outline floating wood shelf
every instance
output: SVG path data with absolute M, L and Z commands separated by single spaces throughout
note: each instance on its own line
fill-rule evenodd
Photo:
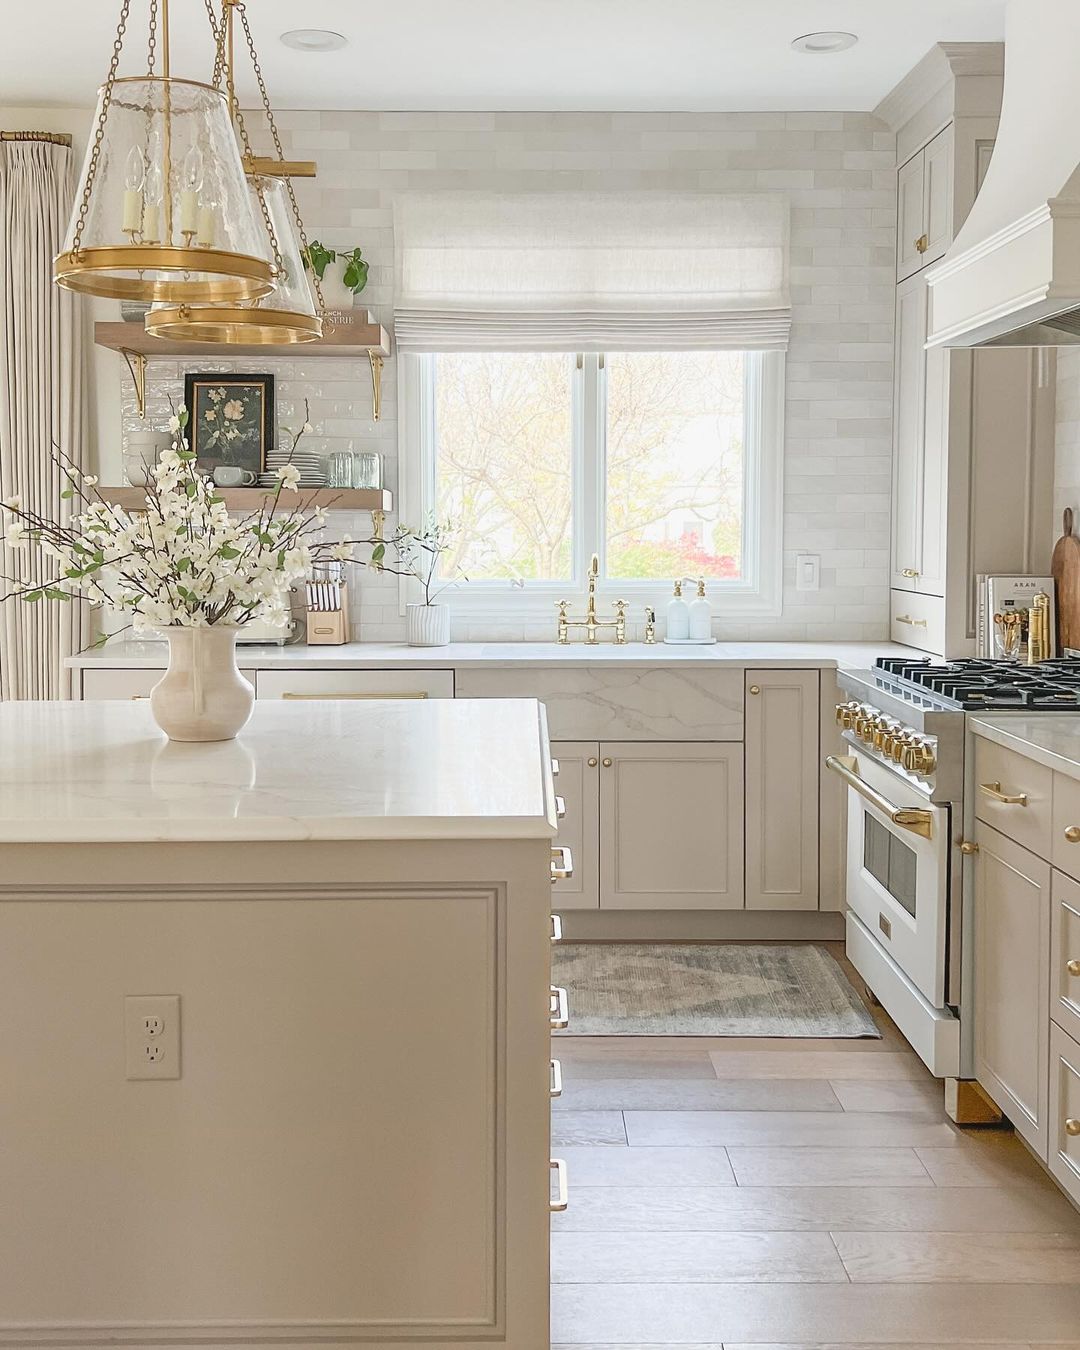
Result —
M 144 415 L 145 397 L 145 369 L 147 360 L 164 357 L 178 357 L 216 361 L 238 357 L 289 358 L 301 360 L 366 356 L 370 363 L 373 398 L 373 419 L 379 421 L 381 411 L 381 379 L 383 359 L 390 354 L 389 339 L 385 329 L 375 321 L 370 312 L 357 311 L 357 322 L 332 327 L 325 321 L 327 329 L 319 340 L 300 344 L 260 345 L 185 342 L 153 337 L 137 322 L 96 322 L 94 332 L 95 344 L 119 352 L 127 363 L 134 382 L 140 415 Z
M 392 509 L 393 502 L 392 493 L 386 489 L 301 488 L 298 493 L 282 492 L 281 509 L 287 511 L 300 504 L 306 507 L 320 506 L 329 509 L 386 513 Z M 245 488 L 217 488 L 216 492 L 230 510 L 253 512 L 267 499 L 273 496 L 273 492 L 257 487 Z M 103 499 L 109 503 L 130 511 L 145 509 L 146 490 L 141 487 L 102 487 L 98 489 Z

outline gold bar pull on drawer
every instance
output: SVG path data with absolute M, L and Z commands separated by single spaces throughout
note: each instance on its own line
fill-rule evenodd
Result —
M 556 1059 L 551 1059 L 550 1064 L 550 1098 L 556 1098 L 561 1096 L 563 1088 L 563 1083 L 561 1065 L 560 1061 Z
M 550 938 L 553 943 L 558 942 L 562 940 L 563 932 L 561 916 L 553 912 L 550 916 Z
M 558 881 L 571 879 L 573 875 L 573 863 L 571 851 L 568 846 L 556 846 L 551 849 L 551 860 L 550 867 L 552 884 Z
M 305 693 L 288 691 L 281 694 L 282 700 L 326 701 L 353 700 L 394 700 L 407 699 L 420 700 L 429 698 L 426 691 L 410 692 L 380 691 L 367 692 L 333 691 Z
M 550 1159 L 549 1164 L 550 1169 L 556 1173 L 557 1181 L 557 1198 L 550 1199 L 549 1206 L 551 1212 L 565 1212 L 568 1207 L 568 1186 L 567 1169 L 565 1161 L 560 1159 Z
M 1028 795 L 1023 793 L 1015 794 L 1008 794 L 1002 791 L 1001 781 L 995 781 L 991 783 L 979 783 L 979 791 L 988 797 L 1002 804 L 1015 805 L 1026 807 L 1028 803 Z
M 550 986 L 550 994 L 549 1017 L 551 1030 L 562 1030 L 567 1028 L 569 1024 L 568 1001 L 567 991 L 563 988 Z

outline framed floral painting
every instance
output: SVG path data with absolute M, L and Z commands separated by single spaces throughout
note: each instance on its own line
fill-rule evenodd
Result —
M 185 402 L 188 413 L 188 437 L 200 467 L 208 473 L 221 466 L 235 466 L 257 475 L 265 471 L 266 457 L 273 444 L 274 418 L 274 376 L 270 374 L 249 374 L 190 372 L 185 374 Z

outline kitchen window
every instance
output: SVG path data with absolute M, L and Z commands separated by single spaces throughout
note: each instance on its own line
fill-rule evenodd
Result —
M 429 511 L 458 527 L 451 561 L 468 575 L 470 583 L 445 594 L 459 613 L 537 615 L 553 613 L 553 599 L 581 597 L 592 553 L 599 555 L 601 595 L 663 608 L 675 576 L 705 577 L 718 613 L 778 614 L 781 576 L 781 504 L 784 353 L 780 351 L 722 350 L 587 353 L 508 351 L 403 352 L 404 518 L 416 521 Z

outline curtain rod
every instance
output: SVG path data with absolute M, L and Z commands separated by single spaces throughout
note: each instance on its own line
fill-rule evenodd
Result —
M 8 141 L 15 142 L 23 141 L 38 142 L 61 145 L 70 147 L 73 142 L 70 134 L 62 133 L 19 131 L 0 131 L 0 142 Z

